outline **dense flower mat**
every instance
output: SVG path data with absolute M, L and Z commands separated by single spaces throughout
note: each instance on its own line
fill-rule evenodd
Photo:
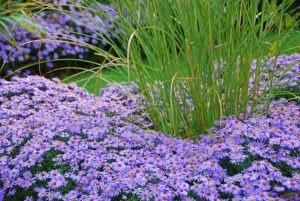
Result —
M 212 135 L 202 135 L 199 141 L 168 137 L 158 132 L 149 129 L 151 125 L 142 111 L 142 101 L 136 87 L 113 85 L 101 90 L 100 96 L 95 98 L 83 89 L 72 85 L 67 85 L 36 76 L 32 76 L 25 78 L 15 78 L 10 81 L 0 80 L 0 200 L 73 200 L 117 200 L 133 198 L 137 200 L 231 200 L 296 200 L 300 189 L 300 153 L 300 107 L 293 102 L 285 103 L 283 99 L 274 101 L 268 114 L 245 120 L 237 117 L 229 117 L 217 123 L 215 128 L 210 131 Z

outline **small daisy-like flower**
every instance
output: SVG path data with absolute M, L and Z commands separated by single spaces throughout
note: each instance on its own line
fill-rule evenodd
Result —
M 24 200 L 25 201 L 33 201 L 33 197 L 29 196 L 26 196 Z
M 127 167 L 125 163 L 120 161 L 119 162 L 115 162 L 113 165 L 113 169 L 117 171 L 122 171 L 126 169 Z
M 48 184 L 49 188 L 51 189 L 55 189 L 60 187 L 64 185 L 65 182 L 60 180 L 53 179 L 49 181 Z
M 44 180 L 48 179 L 49 175 L 49 174 L 44 171 L 38 173 L 34 176 L 39 180 Z

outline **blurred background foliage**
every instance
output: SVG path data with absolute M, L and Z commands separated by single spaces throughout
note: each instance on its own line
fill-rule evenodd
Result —
M 95 56 L 92 51 L 88 48 L 88 44 L 93 44 L 108 51 L 109 49 L 106 43 L 97 36 L 98 33 L 114 39 L 117 32 L 112 25 L 111 20 L 115 17 L 113 13 L 106 13 L 112 15 L 110 19 L 103 16 L 99 16 L 86 10 L 79 9 L 82 5 L 81 1 L 58 1 L 54 0 L 42 1 L 23 1 L 19 0 L 15 1 L 6 0 L 6 1 L 1 0 L 0 5 L 0 76 L 12 75 L 25 76 L 31 74 L 44 74 L 50 71 L 55 73 L 48 73 L 47 76 L 62 76 L 65 74 L 71 74 L 77 71 L 78 67 L 90 68 L 94 66 L 90 61 L 94 61 L 98 63 L 103 61 L 104 57 Z M 100 9 L 106 12 L 110 12 L 109 1 L 99 1 Z M 56 70 L 63 69 L 65 69 L 60 72 Z M 63 10 L 69 12 L 60 12 Z M 87 59 L 87 62 L 82 61 Z

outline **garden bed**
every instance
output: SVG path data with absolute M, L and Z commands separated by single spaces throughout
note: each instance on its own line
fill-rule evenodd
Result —
M 151 129 L 151 125 L 142 109 L 142 98 L 137 87 L 133 86 L 112 85 L 100 90 L 100 96 L 96 98 L 85 90 L 74 85 L 61 84 L 58 80 L 51 81 L 38 76 L 30 76 L 26 78 L 15 78 L 11 81 L 0 80 L 0 113 L 1 155 L 0 162 L 1 200 L 39 199 L 44 200 L 153 200 L 204 200 L 232 199 L 249 200 L 298 199 L 300 187 L 300 159 L 299 154 L 300 144 L 299 136 L 300 108 L 296 103 L 281 99 L 273 101 L 268 114 L 245 119 L 241 117 L 228 117 L 216 123 L 216 127 L 210 130 L 211 135 L 200 135 L 199 140 L 173 138 Z
M 288 0 L 278 3 L 258 0 L 248 1 L 158 1 L 104 1 L 111 4 L 105 5 L 96 0 L 78 1 L 63 0 L 31 1 L 16 0 L 12 1 L 0 1 L 0 76 L 0 111 L 0 201 L 39 200 L 63 201 L 110 200 L 154 201 L 165 200 L 250 200 L 300 200 L 300 65 L 299 42 L 299 28 L 296 24 L 298 18 L 289 11 L 294 1 Z

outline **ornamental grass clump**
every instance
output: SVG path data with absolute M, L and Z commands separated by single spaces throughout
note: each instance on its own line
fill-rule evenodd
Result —
M 299 100 L 300 74 L 300 54 L 295 53 L 291 55 L 281 55 L 277 57 L 266 57 L 262 60 L 261 67 L 259 75 L 255 75 L 255 71 L 257 68 L 257 61 L 253 60 L 251 64 L 251 69 L 252 73 L 248 83 L 249 91 L 252 91 L 255 86 L 255 77 L 260 76 L 259 88 L 256 90 L 255 94 L 249 94 L 258 100 L 260 96 L 264 96 L 264 98 L 269 98 L 288 97 L 292 100 Z M 174 95 L 176 99 L 180 103 L 183 114 L 185 114 L 186 118 L 191 118 L 191 116 L 187 116 L 195 110 L 195 107 L 186 89 L 187 80 L 179 85 L 174 83 Z M 163 101 L 160 96 L 159 89 L 165 87 L 163 82 L 156 81 L 154 85 L 154 89 L 150 93 L 152 102 L 158 100 L 156 107 L 162 107 Z M 164 118 L 169 119 L 167 111 L 163 109 Z M 266 91 L 273 89 L 273 94 L 266 94 Z M 251 104 L 247 108 L 249 111 L 248 116 L 251 112 Z M 262 112 L 265 107 L 261 107 L 261 109 L 256 111 Z M 181 92 L 179 87 L 183 87 Z M 184 106 L 184 102 L 188 104 Z M 273 79 L 270 81 L 270 77 Z
M 265 95 L 274 93 L 273 89 L 265 90 L 264 96 L 251 96 L 258 93 L 261 86 L 260 76 L 262 65 L 265 55 L 277 58 L 281 44 L 281 39 L 279 35 L 282 30 L 283 15 L 292 1 L 284 1 L 278 5 L 264 1 L 255 0 L 251 1 L 236 0 L 224 1 L 208 1 L 204 0 L 194 1 L 187 0 L 161 1 L 136 1 L 126 0 L 122 1 L 114 1 L 120 19 L 114 22 L 114 27 L 120 27 L 123 33 L 117 36 L 118 45 L 110 44 L 119 58 L 115 63 L 121 62 L 127 66 L 129 79 L 131 70 L 138 77 L 136 81 L 144 96 L 147 104 L 147 110 L 155 128 L 173 136 L 196 137 L 201 133 L 207 132 L 207 128 L 213 126 L 214 122 L 224 116 L 243 113 L 248 105 L 254 108 L 265 99 Z M 84 5 L 97 14 L 102 12 L 92 8 L 96 1 L 90 0 Z M 276 37 L 271 44 L 267 39 L 268 33 L 274 33 Z M 256 59 L 256 70 L 251 72 L 251 62 Z M 187 94 L 188 97 L 178 99 L 175 94 Z M 249 91 L 248 84 L 254 85 Z M 152 94 L 153 90 L 157 95 L 158 99 Z M 273 73 L 269 73 L 271 82 Z M 194 108 L 191 110 L 191 102 Z
M 300 107 L 295 103 L 280 99 L 271 102 L 268 114 L 261 113 L 256 116 L 245 117 L 245 115 L 227 117 L 215 123 L 215 127 L 210 129 L 210 135 L 202 135 L 196 140 L 173 138 L 151 129 L 152 125 L 143 110 L 144 104 L 140 89 L 136 86 L 111 85 L 101 90 L 100 96 L 96 98 L 85 90 L 74 85 L 61 84 L 56 78 L 52 81 L 36 76 L 30 76 L 26 78 L 14 78 L 10 81 L 0 79 L 0 200 L 146 200 L 299 200 L 300 182 L 299 170 L 300 166 L 300 127 Z
M 273 84 L 277 68 L 275 64 L 285 37 L 282 37 L 282 26 L 286 9 L 291 5 L 292 1 L 285 1 L 278 5 L 264 1 L 217 1 L 192 1 L 188 0 L 180 1 L 133 1 L 129 0 L 121 1 L 113 1 L 114 7 L 107 7 L 103 10 L 98 2 L 94 0 L 89 0 L 72 6 L 73 10 L 58 8 L 54 5 L 47 5 L 47 9 L 52 9 L 72 18 L 76 12 L 82 13 L 89 23 L 84 20 L 75 17 L 76 24 L 88 28 L 92 37 L 96 36 L 109 45 L 110 49 L 107 51 L 79 38 L 72 40 L 66 39 L 68 43 L 73 42 L 83 45 L 95 54 L 106 59 L 101 63 L 90 62 L 97 67 L 92 70 L 93 76 L 105 79 L 101 74 L 104 68 L 119 67 L 127 67 L 129 82 L 133 73 L 136 78 L 136 82 L 143 94 L 147 111 L 155 129 L 170 135 L 197 138 L 200 133 L 207 133 L 207 129 L 214 125 L 214 121 L 219 119 L 223 116 L 245 113 L 248 106 L 254 108 L 263 102 L 268 105 L 282 84 L 277 83 Z M 113 41 L 109 32 L 101 32 L 101 26 L 93 16 L 104 16 L 109 21 L 112 28 L 120 33 Z M 281 77 L 278 83 L 295 64 L 299 63 L 299 59 L 288 65 L 280 72 Z M 274 66 L 266 71 L 264 65 L 267 55 L 274 59 Z M 272 43 L 268 38 L 270 34 L 276 34 Z M 269 79 L 264 79 L 261 74 L 267 75 Z M 285 30 L 287 35 L 289 34 L 289 30 Z M 86 59 L 81 61 L 89 63 Z

